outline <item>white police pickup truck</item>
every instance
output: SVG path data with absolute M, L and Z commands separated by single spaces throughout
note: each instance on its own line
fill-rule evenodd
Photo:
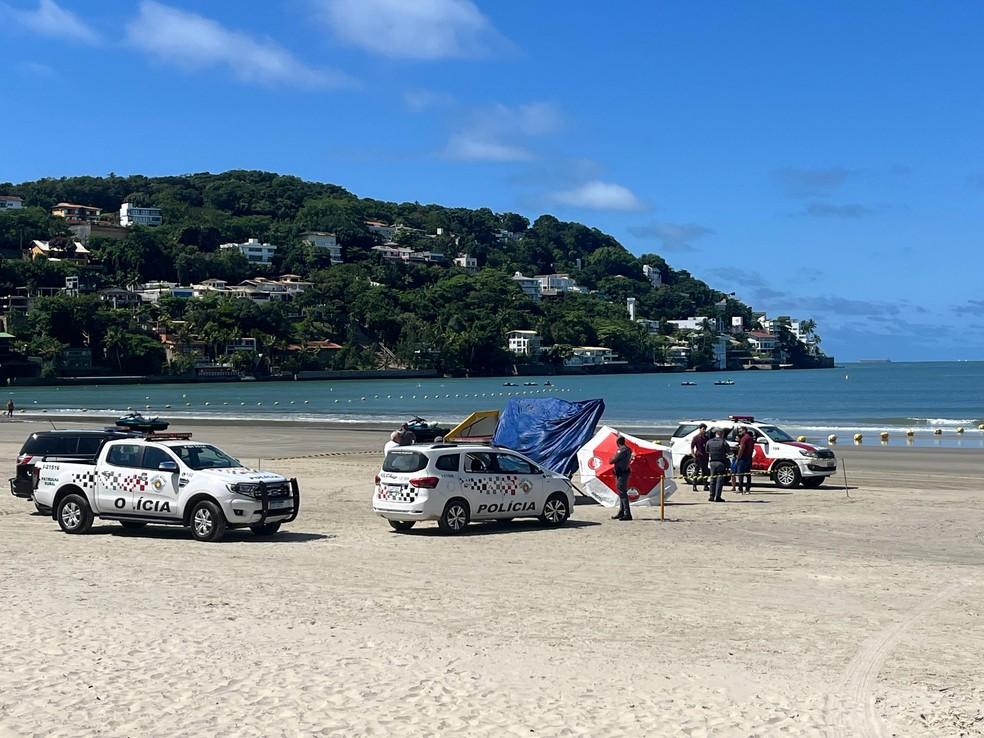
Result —
M 230 528 L 249 527 L 254 534 L 264 536 L 276 534 L 282 524 L 294 521 L 299 509 L 299 489 L 296 481 L 273 473 L 251 470 L 213 445 L 191 441 L 191 434 L 171 433 L 112 441 L 105 444 L 94 461 L 76 461 L 47 457 L 41 462 L 34 493 L 35 501 L 52 510 L 52 516 L 67 534 L 87 533 L 96 517 L 120 522 L 125 528 L 134 529 L 150 524 L 178 525 L 190 528 L 193 537 L 201 541 L 216 541 Z

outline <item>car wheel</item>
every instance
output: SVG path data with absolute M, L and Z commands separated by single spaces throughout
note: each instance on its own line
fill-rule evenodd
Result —
M 60 526 L 63 531 L 70 534 L 84 534 L 91 528 L 94 517 L 90 507 L 85 497 L 79 494 L 68 494 L 57 505 L 57 518 Z
M 195 505 L 191 512 L 189 520 L 193 537 L 197 540 L 205 542 L 213 542 L 219 540 L 224 534 L 226 527 L 226 521 L 221 510 L 215 503 L 208 500 L 202 500 Z
M 806 477 L 801 480 L 802 485 L 807 488 L 819 488 L 823 484 L 827 477 L 821 476 L 816 476 L 814 477 Z
M 684 461 L 681 466 L 681 472 L 688 484 L 692 485 L 696 484 L 699 473 L 697 462 L 693 459 L 684 459 Z
M 562 525 L 568 518 L 570 514 L 570 510 L 566 496 L 561 493 L 555 493 L 549 497 L 544 506 L 543 511 L 539 519 L 545 525 L 556 527 Z
M 144 522 L 134 521 L 120 521 L 120 523 L 124 529 L 131 530 L 138 530 L 143 528 L 148 524 Z
M 464 500 L 456 499 L 448 502 L 438 522 L 440 529 L 446 533 L 455 534 L 461 533 L 468 525 L 470 518 L 470 512 L 467 504 Z
M 410 530 L 414 527 L 416 521 L 411 521 L 389 520 L 389 524 L 395 531 L 402 532 L 406 532 Z
M 801 476 L 798 468 L 795 464 L 786 462 L 778 464 L 774 470 L 773 475 L 775 482 L 780 488 L 789 489 L 796 487 L 800 483 Z
M 277 533 L 281 526 L 281 522 L 275 522 L 271 523 L 250 525 L 250 529 L 253 534 L 260 537 L 271 536 Z

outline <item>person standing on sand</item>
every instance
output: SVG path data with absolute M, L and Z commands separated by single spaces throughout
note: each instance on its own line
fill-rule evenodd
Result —
M 738 492 L 750 493 L 751 489 L 751 469 L 755 442 L 753 432 L 748 428 L 743 428 L 744 432 L 739 434 L 739 444 L 736 456 L 736 471 L 738 479 Z
M 12 398 L 7 400 L 6 407 L 6 415 L 8 418 L 12 418 L 14 414 L 15 407 L 14 402 Z
M 709 462 L 709 471 L 711 479 L 709 501 L 716 502 L 723 502 L 721 495 L 727 468 L 730 448 L 724 437 L 725 429 L 715 428 L 713 438 L 707 442 L 706 446 Z
M 632 516 L 629 503 L 628 493 L 630 473 L 630 464 L 633 454 L 626 444 L 624 437 L 618 435 L 617 442 L 617 451 L 610 461 L 614 468 L 616 479 L 616 488 L 619 499 L 620 507 L 619 513 L 611 518 L 614 520 L 632 521 Z
M 709 491 L 708 468 L 708 458 L 706 448 L 706 444 L 710 437 L 707 432 L 707 424 L 701 423 L 698 428 L 698 432 L 694 437 L 691 444 L 691 452 L 693 456 L 696 467 L 696 471 L 693 478 L 693 491 L 697 491 L 699 481 L 703 479 L 704 491 Z

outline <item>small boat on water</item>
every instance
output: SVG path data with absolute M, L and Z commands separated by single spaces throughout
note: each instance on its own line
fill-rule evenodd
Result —
M 734 385 L 735 381 L 731 379 L 726 379 L 724 380 L 715 380 L 713 385 L 726 386 Z
M 536 382 L 525 382 L 523 386 L 528 386 L 526 387 L 534 386 L 538 386 Z
M 544 382 L 543 386 L 547 387 L 548 386 L 553 386 L 552 382 L 548 381 Z
M 163 431 L 169 427 L 169 422 L 158 417 L 147 418 L 140 413 L 135 412 L 120 417 L 115 423 L 116 426 L 127 430 L 143 432 Z
M 511 382 L 506 382 L 501 386 L 508 387 L 513 387 L 518 386 L 517 383 Z
M 681 386 L 696 386 L 698 382 L 692 381 L 683 381 L 682 383 L 681 381 Z

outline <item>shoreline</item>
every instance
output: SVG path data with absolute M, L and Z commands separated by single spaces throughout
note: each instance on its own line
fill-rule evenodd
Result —
M 961 435 L 950 429 L 939 435 L 928 429 L 917 430 L 911 439 L 906 437 L 902 428 L 880 428 L 889 434 L 888 441 L 880 441 L 880 431 L 875 428 L 860 428 L 863 438 L 859 444 L 852 439 L 856 428 L 836 426 L 804 429 L 801 425 L 779 423 L 794 435 L 804 435 L 809 442 L 835 449 L 854 447 L 937 448 L 977 451 L 984 450 L 984 430 L 970 429 Z M 184 428 L 261 428 L 286 432 L 388 434 L 400 424 L 401 419 L 357 419 L 353 420 L 278 418 L 267 417 L 187 416 L 172 414 L 166 418 L 170 423 L 169 431 L 178 432 Z M 43 430 L 45 424 L 58 428 L 78 426 L 87 427 L 111 427 L 120 415 L 104 414 L 82 414 L 30 412 L 16 414 L 13 421 L 4 420 L 1 424 L 39 424 Z M 677 425 L 659 424 L 643 425 L 602 418 L 598 425 L 611 425 L 628 434 L 667 444 Z M 433 418 L 437 422 L 454 425 L 459 421 Z M 838 441 L 829 443 L 829 435 L 838 435 Z

